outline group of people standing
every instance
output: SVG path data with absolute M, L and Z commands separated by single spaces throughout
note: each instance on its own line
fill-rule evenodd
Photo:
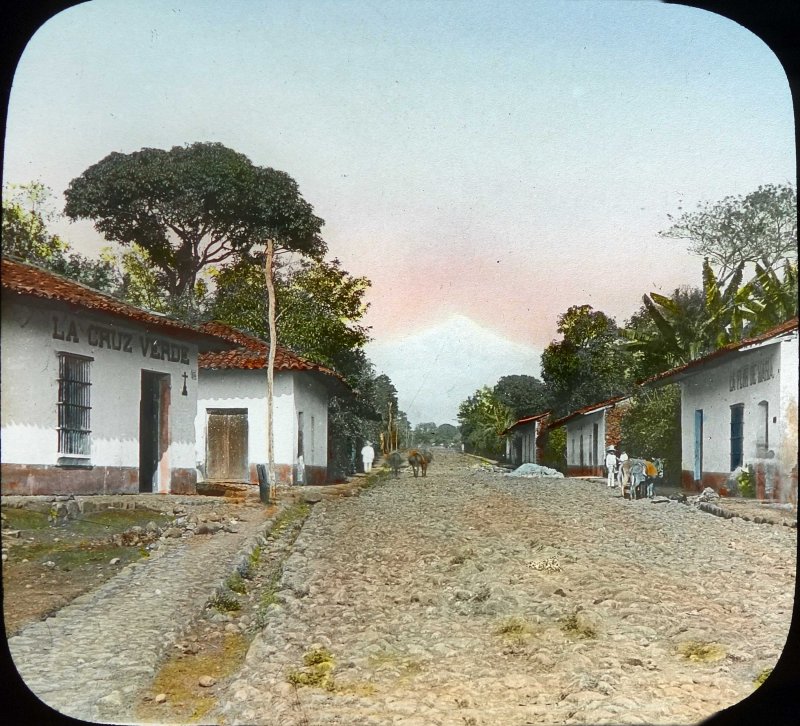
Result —
M 622 464 L 630 458 L 624 450 L 617 457 L 617 451 L 615 446 L 608 446 L 605 460 L 605 464 L 607 471 L 607 487 L 612 488 L 622 484 Z

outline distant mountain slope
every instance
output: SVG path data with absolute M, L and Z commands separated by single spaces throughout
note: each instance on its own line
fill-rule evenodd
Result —
M 540 375 L 540 350 L 513 342 L 463 316 L 453 316 L 443 323 L 401 339 L 372 343 L 367 346 L 367 353 L 380 373 L 388 374 L 397 389 L 400 408 L 405 411 L 412 423 L 429 422 L 455 424 L 459 404 L 483 385 L 493 386 L 501 376 L 515 374 Z

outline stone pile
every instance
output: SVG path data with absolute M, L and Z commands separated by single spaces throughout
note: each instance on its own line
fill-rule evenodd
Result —
M 508 473 L 507 476 L 533 478 L 543 477 L 560 478 L 564 478 L 563 473 L 548 467 L 531 463 L 525 463 L 513 471 Z

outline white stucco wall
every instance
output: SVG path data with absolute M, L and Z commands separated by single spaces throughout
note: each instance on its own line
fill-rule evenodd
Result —
M 779 382 L 780 398 L 780 414 L 778 424 L 780 435 L 781 445 L 778 457 L 782 471 L 789 472 L 797 465 L 798 443 L 798 390 L 799 386 L 798 373 L 798 334 L 796 333 L 788 340 L 783 341 L 780 345 L 780 378 Z
M 536 458 L 536 437 L 539 425 L 538 420 L 520 427 L 520 433 L 522 440 L 522 463 L 537 463 Z
M 57 303 L 21 300 L 15 296 L 4 296 L 2 310 L 2 462 L 35 465 L 56 465 L 59 461 L 57 432 L 58 352 L 90 357 L 91 403 L 91 464 L 95 466 L 139 467 L 139 411 L 142 369 L 170 375 L 171 399 L 169 412 L 170 444 L 167 456 L 169 468 L 194 468 L 194 424 L 197 389 L 197 345 L 150 330 L 146 326 L 90 311 L 66 312 L 67 308 Z M 175 361 L 152 357 L 152 340 L 172 342 Z M 187 396 L 181 396 L 186 372 Z
M 598 411 L 578 416 L 565 424 L 567 432 L 567 465 L 572 466 L 580 466 L 580 437 L 583 436 L 584 456 L 583 466 L 602 466 L 604 461 L 605 423 L 605 408 Z M 597 442 L 595 445 L 593 424 L 598 424 Z M 593 463 L 591 451 L 596 449 L 596 456 Z
M 702 366 L 681 381 L 682 468 L 687 471 L 694 470 L 695 424 L 695 410 L 703 409 L 703 457 L 702 468 L 704 472 L 726 473 L 730 471 L 731 445 L 731 405 L 743 404 L 744 425 L 743 459 L 745 463 L 757 457 L 757 428 L 760 402 L 766 401 L 769 408 L 769 447 L 780 459 L 785 438 L 781 433 L 787 425 L 787 404 L 782 402 L 783 398 L 796 400 L 797 372 L 797 346 L 795 337 L 793 362 L 789 360 L 791 346 L 787 346 L 788 354 L 786 358 L 781 355 L 784 344 L 776 343 L 747 351 L 736 351 Z M 793 383 L 793 393 L 789 396 L 787 387 Z
M 211 369 L 200 369 L 197 408 L 195 419 L 196 455 L 197 467 L 202 470 L 206 457 L 207 409 L 246 409 L 248 416 L 248 458 L 251 463 L 265 463 L 267 459 L 266 420 L 266 394 L 267 376 L 265 370 Z M 294 459 L 295 414 L 292 373 L 278 372 L 274 375 L 273 392 L 273 406 L 274 418 L 273 433 L 276 464 L 292 464 Z
M 273 429 L 276 464 L 295 466 L 297 462 L 297 448 L 298 412 L 303 411 L 305 459 L 305 466 L 327 466 L 327 423 L 328 395 L 323 385 L 303 372 L 278 371 L 274 377 L 274 424 Z M 201 369 L 199 373 L 199 390 L 195 423 L 196 449 L 196 466 L 202 473 L 206 455 L 207 409 L 246 409 L 248 413 L 248 457 L 250 463 L 265 463 L 267 459 L 266 430 L 266 370 Z

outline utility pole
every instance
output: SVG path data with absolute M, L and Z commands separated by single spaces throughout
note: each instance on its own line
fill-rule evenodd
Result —
M 389 451 L 383 453 L 387 454 L 394 450 L 392 443 L 392 403 L 390 400 L 388 403 L 388 443 Z

